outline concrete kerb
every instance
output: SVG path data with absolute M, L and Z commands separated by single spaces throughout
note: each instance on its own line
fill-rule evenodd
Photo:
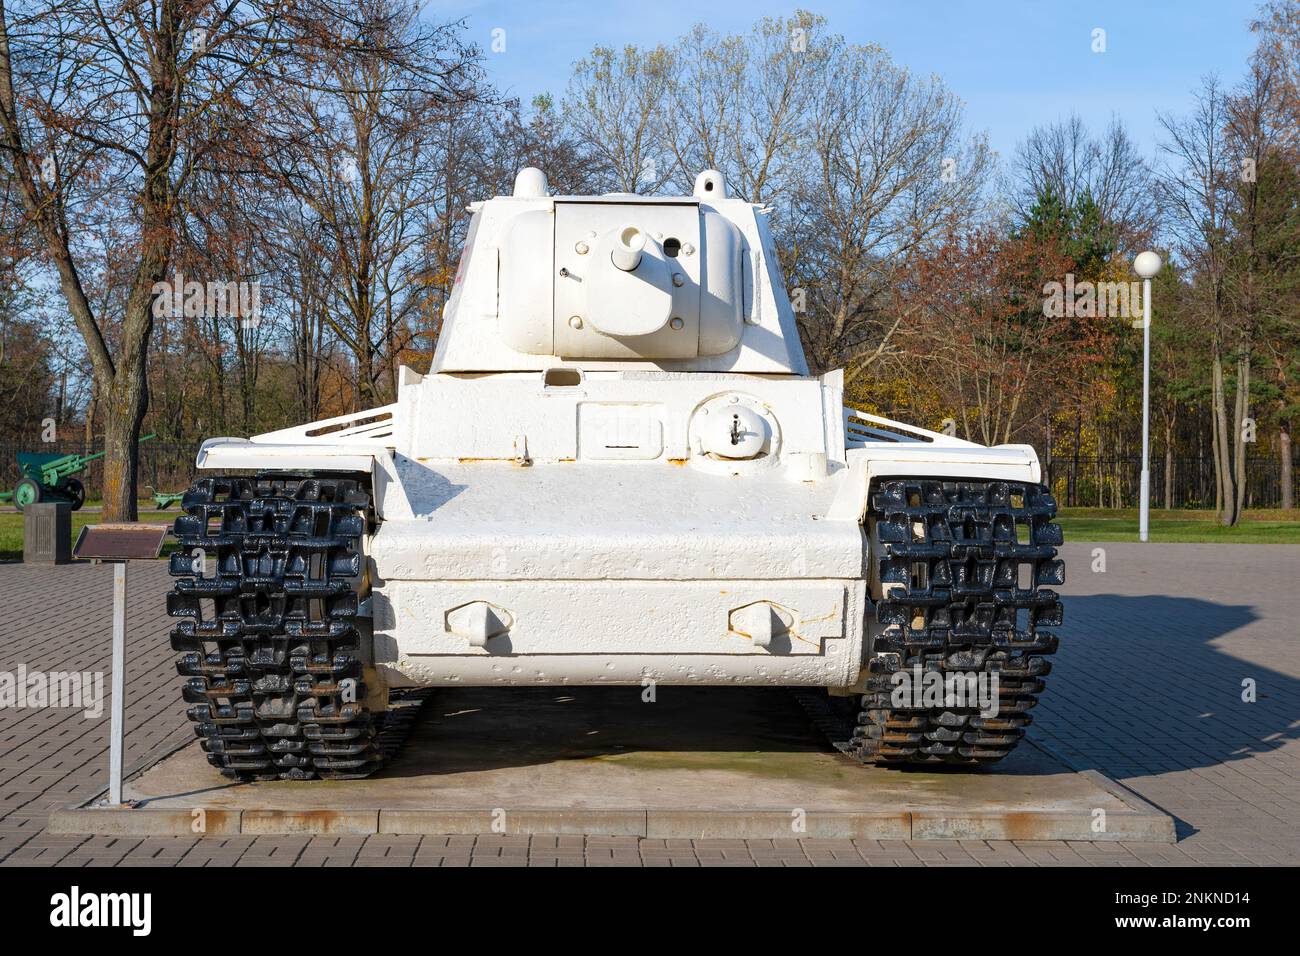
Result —
M 49 832 L 66 834 L 214 836 L 308 834 L 333 835 L 412 834 L 465 835 L 495 833 L 546 835 L 593 835 L 677 839 L 733 838 L 742 839 L 810 838 L 896 840 L 1037 840 L 1175 842 L 1174 820 L 1148 804 L 1122 813 L 1107 813 L 1100 822 L 1094 814 L 1082 812 L 1030 811 L 962 813 L 906 810 L 894 813 L 830 811 L 587 808 L 583 809 L 527 808 L 431 809 L 249 809 L 239 810 L 85 806 L 51 811 Z

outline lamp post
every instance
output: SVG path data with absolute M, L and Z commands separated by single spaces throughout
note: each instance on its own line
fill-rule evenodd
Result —
M 1157 274 L 1162 265 L 1160 257 L 1154 251 L 1144 251 L 1134 259 L 1134 269 L 1143 280 L 1143 384 L 1142 407 L 1142 466 L 1140 482 L 1140 500 L 1139 537 L 1142 542 L 1148 541 L 1149 531 L 1149 405 L 1151 294 L 1151 278 Z

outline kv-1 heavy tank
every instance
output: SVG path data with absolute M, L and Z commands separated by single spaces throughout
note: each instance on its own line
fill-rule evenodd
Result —
M 689 197 L 551 196 L 543 173 L 529 167 L 518 175 L 513 194 L 476 203 L 429 373 L 402 368 L 394 404 L 243 439 L 211 438 L 198 452 L 199 477 L 183 498 L 168 606 L 188 713 L 211 763 L 238 779 L 363 777 L 380 766 L 426 693 L 439 686 L 634 685 L 780 685 L 792 687 L 841 750 L 866 762 L 976 765 L 1001 759 L 1023 737 L 1057 642 L 1060 527 L 1035 454 L 1029 445 L 984 446 L 844 406 L 842 370 L 810 376 L 764 211 L 729 196 L 718 171 L 703 172 Z

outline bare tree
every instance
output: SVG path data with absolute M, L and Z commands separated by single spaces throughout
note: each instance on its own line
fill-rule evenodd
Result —
M 948 230 L 972 217 L 989 169 L 990 155 L 983 138 L 963 139 L 961 102 L 935 77 L 918 79 L 877 48 L 848 46 L 838 38 L 825 38 L 829 51 L 806 106 L 810 127 L 804 143 L 809 171 L 792 200 L 793 242 L 785 265 L 807 294 L 811 309 L 799 319 L 811 365 L 818 371 L 844 365 L 848 384 L 889 352 L 891 338 L 909 315 L 909 305 L 899 299 L 914 256 Z
M 542 169 L 547 175 L 552 194 L 561 195 L 580 195 L 598 192 L 603 187 L 601 166 L 598 160 L 590 155 L 571 124 L 564 121 L 551 94 L 538 94 L 526 112 L 516 100 L 503 103 L 500 109 L 490 111 L 481 126 L 483 134 L 480 146 L 481 166 L 473 167 L 479 173 L 472 185 L 480 191 L 471 198 L 510 193 L 515 174 L 527 165 Z
M 674 166 L 664 138 L 662 126 L 671 54 L 661 46 L 644 52 L 631 45 L 620 51 L 598 45 L 589 56 L 576 64 L 564 101 L 564 109 L 579 140 L 594 160 L 604 187 L 609 190 L 653 195 L 672 178 Z
M 919 78 L 893 63 L 879 47 L 852 45 L 825 30 L 823 19 L 801 11 L 788 19 L 766 18 L 745 35 L 719 36 L 701 25 L 668 49 L 614 51 L 600 47 L 578 65 L 565 107 L 579 141 L 596 156 L 615 189 L 655 188 L 670 178 L 687 187 L 700 168 L 720 168 L 739 197 L 771 205 L 785 238 L 777 250 L 782 267 L 799 287 L 794 296 L 809 362 L 817 372 L 844 364 L 850 382 L 889 351 L 891 339 L 908 314 L 896 297 L 912 257 L 954 221 L 971 216 L 986 178 L 990 157 L 984 140 L 962 137 L 962 105 L 936 77 Z
M 323 0 L 306 0 L 290 5 L 268 0 L 184 3 L 174 0 L 102 4 L 93 0 L 31 0 L 10 10 L 0 1 L 0 145 L 12 165 L 27 214 L 56 273 L 70 313 L 83 339 L 105 419 L 104 508 L 108 520 L 133 520 L 136 515 L 136 445 L 148 404 L 147 357 L 152 330 L 155 287 L 166 279 L 192 174 L 230 142 L 246 137 L 267 77 L 283 70 L 283 61 L 320 44 L 322 32 L 342 17 Z M 116 313 L 97 311 L 88 294 L 82 265 L 87 253 L 82 237 L 86 222 L 110 215 L 127 225 L 123 239 L 131 251 L 124 299 Z
M 310 421 L 321 417 L 323 377 L 329 361 L 328 337 L 329 315 L 332 301 L 328 263 L 319 257 L 320 243 L 312 233 L 319 225 L 304 219 L 295 207 L 281 207 L 281 228 L 275 232 L 274 256 L 272 266 L 276 278 L 273 283 L 276 289 L 292 367 L 297 420 Z
M 1019 144 L 1011 164 L 1019 186 L 1012 191 L 1013 203 L 1022 220 L 1029 220 L 1034 205 L 1043 195 L 1054 195 L 1066 209 L 1073 208 L 1087 196 L 1098 206 L 1103 226 L 1112 228 L 1124 247 L 1130 249 L 1151 235 L 1155 224 L 1152 177 L 1148 165 L 1119 119 L 1114 117 L 1102 138 L 1095 140 L 1079 116 L 1072 114 L 1061 122 L 1034 128 L 1024 142 Z
M 817 41 L 826 20 L 803 11 L 789 18 L 763 18 L 747 35 L 721 36 L 700 24 L 672 48 L 667 92 L 671 108 L 665 111 L 664 138 L 669 145 L 682 186 L 689 187 L 698 171 L 713 167 L 723 172 L 734 195 L 752 202 L 784 204 L 802 176 L 801 144 L 809 137 L 803 108 L 813 89 L 816 76 L 836 46 Z
M 395 356 L 412 341 L 428 274 L 429 212 L 442 197 L 462 195 L 454 179 L 467 156 L 454 141 L 462 132 L 460 107 L 477 97 L 478 51 L 462 42 L 459 23 L 429 29 L 420 23 L 416 5 L 370 0 L 363 25 L 382 21 L 382 34 L 359 29 L 346 48 L 319 58 L 308 67 L 310 81 L 282 92 L 276 174 L 313 224 L 297 238 L 314 237 L 318 256 L 330 265 L 331 305 L 320 315 L 356 360 L 356 402 L 362 406 L 373 404 L 395 389 Z
M 1169 222 L 1183 257 L 1197 271 L 1196 297 L 1209 334 L 1211 378 L 1211 419 L 1218 505 L 1221 522 L 1230 527 L 1238 522 L 1243 491 L 1238 487 L 1243 476 L 1233 465 L 1245 452 L 1239 448 L 1249 381 L 1248 358 L 1244 375 L 1239 370 L 1234 421 L 1229 428 L 1224 369 L 1225 356 L 1232 348 L 1226 306 L 1229 221 L 1233 180 L 1239 169 L 1225 140 L 1228 102 L 1216 78 L 1205 78 L 1192 113 L 1183 119 L 1164 114 L 1158 117 L 1167 137 L 1161 147 L 1169 160 L 1160 177 L 1161 197 L 1170 214 Z

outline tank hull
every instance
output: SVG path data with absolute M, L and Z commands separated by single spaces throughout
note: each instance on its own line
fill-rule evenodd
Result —
M 520 582 L 403 582 L 376 594 L 376 660 L 393 686 L 596 684 L 758 684 L 847 686 L 857 679 L 862 653 L 865 596 L 862 581 L 722 581 L 704 582 L 592 581 Z M 470 646 L 471 635 L 454 633 L 448 610 L 481 600 L 509 612 L 511 629 L 488 639 L 484 646 Z M 768 601 L 791 613 L 792 627 L 765 646 L 756 646 L 752 636 L 731 620 L 736 609 Z
M 865 543 L 859 522 L 826 518 L 848 469 L 817 482 L 797 482 L 778 471 L 741 478 L 658 461 L 583 461 L 580 453 L 572 460 L 522 464 L 509 460 L 466 461 L 395 459 L 396 487 L 412 517 L 385 519 L 370 539 L 376 660 L 394 682 L 420 685 L 590 683 L 752 683 L 842 686 L 855 682 L 862 657 L 865 610 Z M 477 632 L 458 621 L 480 602 L 497 622 Z M 754 606 L 776 618 L 775 634 L 753 637 Z
M 408 376 L 395 406 L 244 441 L 209 442 L 199 463 L 207 468 L 270 467 L 371 472 L 374 521 L 364 543 L 376 674 L 390 687 L 535 684 L 739 683 L 850 688 L 861 685 L 876 623 L 871 607 L 873 556 L 864 521 L 870 485 L 888 474 L 1037 480 L 1037 462 L 1018 447 L 990 449 L 928 433 L 930 441 L 867 440 L 842 409 L 839 374 L 823 377 L 586 370 L 562 380 L 550 373 Z M 763 418 L 764 454 L 735 461 L 707 451 L 706 416 L 744 406 Z

